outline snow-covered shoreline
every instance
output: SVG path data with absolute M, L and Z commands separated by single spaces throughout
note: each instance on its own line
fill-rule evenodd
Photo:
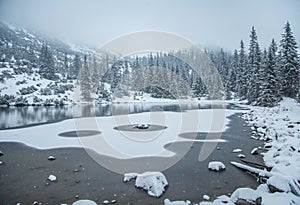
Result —
M 240 204 L 260 204 L 267 205 L 300 204 L 300 187 L 299 183 L 300 179 L 300 107 L 296 100 L 288 98 L 283 98 L 279 105 L 272 108 L 242 105 L 250 109 L 250 111 L 243 114 L 243 117 L 251 128 L 252 132 L 251 138 L 266 141 L 263 156 L 264 161 L 267 167 L 272 167 L 271 172 L 262 171 L 258 174 L 268 176 L 269 179 L 264 183 L 258 186 L 256 190 L 248 188 L 239 188 L 230 195 L 223 195 L 218 197 L 212 202 L 202 201 L 199 205 L 220 205 L 225 204 L 229 205 Z M 183 201 L 178 201 L 170 202 L 169 199 L 165 205 L 180 204 L 190 204 Z

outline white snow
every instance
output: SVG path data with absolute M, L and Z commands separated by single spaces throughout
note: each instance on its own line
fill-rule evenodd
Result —
M 79 118 L 67 120 L 55 123 L 17 129 L 5 130 L 0 130 L 0 142 L 20 142 L 30 146 L 42 149 L 46 149 L 68 147 L 85 147 L 95 151 L 100 154 L 117 158 L 126 159 L 141 156 L 173 156 L 174 153 L 164 148 L 164 145 L 173 142 L 178 141 L 195 142 L 193 141 L 218 143 L 226 143 L 226 140 L 220 139 L 207 140 L 203 139 L 199 140 L 182 138 L 178 136 L 180 133 L 191 132 L 208 132 L 212 133 L 225 131 L 229 122 L 228 116 L 240 111 L 238 110 L 225 110 L 219 109 L 213 110 L 207 109 L 205 110 L 191 110 L 184 112 L 147 112 L 135 114 L 110 116 L 106 117 L 86 118 Z M 118 126 L 132 124 L 136 122 L 166 126 L 167 129 L 142 133 L 136 132 L 117 131 L 112 128 Z M 61 133 L 76 130 L 94 130 L 102 132 L 99 134 L 87 137 L 62 137 L 58 135 Z M 78 111 L 74 110 L 75 114 Z
M 242 149 L 235 149 L 231 152 L 236 153 L 242 152 Z
M 280 190 L 284 192 L 289 192 L 291 191 L 290 182 L 288 177 L 277 175 L 275 175 L 271 177 L 267 180 L 267 184 L 270 185 L 274 186 Z
M 111 203 L 107 200 L 104 200 L 103 203 L 104 204 L 108 204 Z
M 231 201 L 234 203 L 238 201 L 239 199 L 243 199 L 249 202 L 255 203 L 256 199 L 260 197 L 255 190 L 248 188 L 239 188 L 235 190 L 231 196 Z
M 130 181 L 130 180 L 135 178 L 135 186 L 139 188 L 141 188 L 147 191 L 150 196 L 158 197 L 162 195 L 165 190 L 165 188 L 168 184 L 168 183 L 165 176 L 160 172 L 146 172 L 141 174 L 133 173 L 129 173 L 124 175 L 124 182 Z
M 203 195 L 202 199 L 203 198 L 205 200 L 210 200 L 210 197 L 207 195 Z
M 252 155 L 257 154 L 258 154 L 258 148 L 253 148 L 251 152 Z
M 57 177 L 54 175 L 49 175 L 48 180 L 52 182 L 53 182 L 57 180 Z
M 48 158 L 48 160 L 52 160 L 50 161 L 57 159 L 55 157 L 50 155 Z
M 238 157 L 241 158 L 245 158 L 245 155 L 241 154 L 239 154 Z
M 82 200 L 75 201 L 72 205 L 97 205 L 97 203 L 91 200 L 86 199 L 82 199 Z
M 209 162 L 208 167 L 208 169 L 215 171 L 220 171 L 225 170 L 225 166 L 222 162 L 218 161 L 211 161 L 213 162 Z
M 187 200 L 188 201 L 182 201 L 184 200 L 178 201 L 170 201 L 169 199 L 165 199 L 164 201 L 164 205 L 190 205 L 191 203 L 191 202 Z

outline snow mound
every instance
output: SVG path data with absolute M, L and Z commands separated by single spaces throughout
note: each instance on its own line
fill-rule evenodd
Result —
M 139 188 L 141 188 L 147 191 L 149 196 L 159 197 L 162 195 L 165 190 L 165 188 L 168 184 L 168 183 L 165 176 L 160 172 L 146 172 L 141 174 L 133 173 L 128 173 L 124 175 L 124 180 L 122 181 L 126 182 L 131 180 L 135 178 L 135 186 Z
M 97 203 L 93 201 L 85 199 L 81 200 L 79 200 L 73 203 L 72 205 L 97 205 Z
M 168 199 L 165 199 L 164 201 L 164 205 L 190 205 L 191 203 L 189 200 L 185 201 L 173 201 L 173 202 Z
M 217 171 L 221 171 L 225 170 L 225 166 L 222 162 L 216 161 L 211 161 L 213 162 L 209 162 L 208 169 L 210 170 Z

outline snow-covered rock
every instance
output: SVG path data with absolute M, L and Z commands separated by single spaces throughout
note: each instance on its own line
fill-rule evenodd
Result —
M 48 180 L 52 182 L 53 182 L 57 180 L 57 177 L 54 175 L 49 175 Z
M 168 183 L 165 176 L 160 172 L 146 172 L 141 174 L 133 173 L 124 174 L 124 178 L 123 181 L 126 182 L 131 180 L 135 178 L 135 186 L 139 188 L 141 188 L 147 191 L 150 196 L 158 197 L 162 195 L 165 190 L 165 188 L 168 184 Z
M 205 200 L 210 200 L 210 197 L 207 195 L 203 195 L 202 199 L 203 198 Z
M 145 123 L 141 123 L 140 124 L 136 124 L 132 127 L 134 128 L 141 129 L 148 129 L 149 128 L 149 124 Z
M 251 154 L 254 155 L 258 154 L 258 148 L 254 148 L 253 150 L 252 148 Z
M 240 188 L 236 190 L 235 190 L 231 196 L 230 200 L 234 203 L 237 204 L 244 204 L 248 203 L 249 205 L 252 204 L 254 205 L 261 204 L 261 202 L 262 198 L 258 195 L 257 191 L 249 188 Z
M 242 149 L 235 149 L 231 152 L 236 153 L 242 152 Z
M 83 199 L 84 200 L 79 200 L 74 202 L 72 205 L 97 205 L 97 203 L 91 200 Z
M 241 158 L 245 158 L 245 155 L 241 154 L 239 154 L 238 157 Z
M 164 205 L 190 205 L 191 203 L 189 200 L 185 201 L 182 200 L 178 201 L 170 201 L 169 199 L 165 199 L 164 201 Z
M 209 170 L 216 171 L 221 171 L 225 170 L 226 167 L 225 166 L 222 162 L 218 161 L 211 161 L 213 162 L 209 162 L 208 167 Z
M 270 191 L 273 192 L 289 192 L 291 191 L 290 182 L 289 184 L 289 179 L 287 177 L 279 175 L 275 175 L 271 177 L 267 180 L 267 184 L 268 186 Z
M 50 155 L 48 158 L 48 160 L 52 161 L 56 159 L 55 157 Z

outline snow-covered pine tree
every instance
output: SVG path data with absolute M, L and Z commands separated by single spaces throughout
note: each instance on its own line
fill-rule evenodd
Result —
M 247 68 L 250 75 L 250 77 L 248 83 L 247 100 L 248 98 L 249 103 L 253 103 L 257 100 L 258 96 L 259 84 L 259 75 L 261 60 L 261 53 L 258 42 L 256 31 L 253 25 L 250 35 L 249 55 L 248 58 L 248 64 Z
M 40 59 L 40 65 L 39 72 L 42 77 L 50 80 L 54 80 L 56 76 L 55 74 L 55 70 L 54 61 L 50 48 L 46 45 L 43 45 L 41 51 L 41 55 L 39 61 Z
M 277 101 L 280 101 L 282 97 L 280 90 L 281 90 L 281 81 L 280 56 L 280 51 L 278 54 L 278 48 L 276 43 L 274 39 L 273 38 L 269 47 L 268 54 L 269 57 L 268 58 L 269 63 L 273 66 L 275 74 L 275 85 L 274 89 L 277 99 Z
M 227 83 L 226 86 L 227 92 L 236 92 L 236 82 L 238 66 L 239 59 L 238 54 L 238 52 L 235 48 L 231 64 L 229 67 L 228 75 L 227 79 Z
M 268 50 L 268 52 L 264 50 L 261 67 L 260 72 L 260 82 L 261 84 L 259 92 L 259 96 L 256 104 L 267 107 L 271 107 L 275 106 L 278 102 L 278 94 L 276 74 L 276 53 L 275 53 L 273 41 L 272 42 Z
M 295 98 L 299 92 L 299 86 L 300 82 L 299 77 L 300 70 L 299 61 L 299 57 L 297 51 L 297 45 L 296 40 L 291 29 L 290 23 L 288 22 L 287 22 L 284 28 L 284 32 L 282 35 L 282 39 L 280 42 L 280 51 L 281 55 L 280 60 L 282 76 L 282 80 L 281 84 L 282 86 L 282 90 L 281 90 L 283 95 L 288 97 Z
M 91 73 L 87 62 L 87 58 L 88 57 L 84 56 L 84 60 L 82 68 L 80 69 L 79 78 L 78 78 L 80 86 L 81 95 L 83 100 L 86 101 L 90 101 L 91 99 L 91 80 Z
M 247 69 L 247 58 L 243 41 L 241 39 L 240 46 L 239 54 L 239 58 L 238 69 L 239 67 L 238 74 L 239 72 L 237 79 L 237 86 L 236 91 L 237 89 L 238 97 L 241 99 L 246 99 L 247 91 L 248 91 L 247 87 L 249 78 L 249 73 Z

